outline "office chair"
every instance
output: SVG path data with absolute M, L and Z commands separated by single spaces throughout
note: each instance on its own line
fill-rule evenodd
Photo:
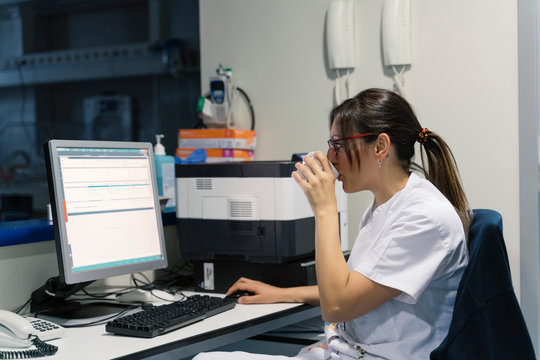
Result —
M 469 236 L 470 258 L 458 288 L 453 316 L 448 334 L 441 344 L 431 353 L 430 360 L 468 359 L 535 359 L 534 349 L 518 302 L 513 289 L 507 253 L 502 232 L 502 217 L 497 211 L 482 209 L 476 209 L 474 213 L 474 217 Z

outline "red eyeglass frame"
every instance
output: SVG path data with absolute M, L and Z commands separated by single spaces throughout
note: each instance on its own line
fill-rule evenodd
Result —
M 342 141 L 352 139 L 359 138 L 372 135 L 380 135 L 377 133 L 362 133 L 364 134 L 359 134 L 341 138 L 337 139 L 329 139 L 328 142 L 328 146 L 335 152 L 336 152 L 341 148 L 336 149 L 335 146 L 335 142 L 340 141 Z

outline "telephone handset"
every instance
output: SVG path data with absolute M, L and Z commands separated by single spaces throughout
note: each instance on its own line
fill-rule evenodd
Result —
M 401 65 L 406 65 L 411 64 L 411 51 L 410 28 L 410 0 L 384 0 L 382 14 L 382 40 L 384 61 L 386 66 Z
M 46 320 L 28 317 L 23 317 L 12 312 L 0 309 L 0 348 L 27 348 L 34 345 L 35 349 L 23 351 L 5 351 L 0 349 L 0 358 L 28 358 L 55 354 L 57 347 L 42 342 L 60 337 L 64 334 L 65 328 Z
M 327 15 L 326 32 L 326 36 L 328 56 L 329 65 L 330 69 L 334 69 L 355 68 L 354 23 L 353 0 L 332 0 L 329 4 Z
M 410 65 L 412 61 L 411 57 L 410 8 L 410 0 L 384 0 L 382 11 L 381 31 L 382 35 L 382 43 L 384 63 L 387 66 L 391 66 L 394 73 L 393 79 L 398 90 L 403 94 L 403 85 L 404 83 L 403 74 L 407 65 Z M 401 66 L 401 70 L 397 71 L 397 66 Z
M 354 34 L 355 30 L 354 23 L 354 0 L 331 0 L 328 7 L 326 22 L 326 44 L 329 68 L 336 71 L 337 75 L 335 81 L 335 100 L 338 105 L 342 100 L 341 93 L 342 87 L 346 88 L 348 97 L 355 92 L 353 81 L 351 74 L 356 64 L 355 57 L 355 39 Z M 340 74 L 340 70 L 344 71 L 345 75 Z

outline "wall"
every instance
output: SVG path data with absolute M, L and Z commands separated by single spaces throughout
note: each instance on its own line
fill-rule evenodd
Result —
M 0 293 L 0 309 L 14 310 L 25 303 L 30 297 L 32 291 L 42 286 L 48 278 L 58 275 L 58 269 L 56 258 L 55 246 L 53 241 L 47 241 L 43 242 L 3 247 L 0 247 L 0 282 L 2 290 Z
M 517 2 L 498 0 L 439 0 L 411 0 L 413 64 L 405 76 L 407 97 L 414 107 L 423 126 L 440 133 L 450 145 L 458 162 L 466 191 L 474 208 L 490 208 L 500 211 L 504 220 L 504 230 L 516 292 L 520 295 L 519 165 L 518 136 Z M 233 68 L 237 84 L 249 93 L 257 115 L 258 145 L 256 159 L 286 159 L 294 152 L 316 149 L 326 150 L 325 141 L 328 137 L 327 115 L 332 106 L 332 76 L 327 69 L 323 45 L 325 16 L 328 0 L 200 0 L 201 84 L 203 90 L 208 88 L 207 81 L 219 62 Z M 380 43 L 380 17 L 382 1 L 378 0 L 355 1 L 357 55 L 358 63 L 355 74 L 359 89 L 374 87 L 392 88 L 392 82 L 382 65 Z M 350 239 L 354 239 L 359 217 L 369 200 L 369 195 L 357 194 L 350 197 Z

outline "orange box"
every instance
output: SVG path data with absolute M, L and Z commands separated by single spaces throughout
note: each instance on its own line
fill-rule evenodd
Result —
M 252 161 L 254 155 L 253 150 L 237 149 L 218 149 L 208 148 L 204 150 L 207 152 L 207 156 L 206 163 L 221 162 L 244 161 Z M 196 149 L 192 148 L 176 148 L 176 156 L 182 159 L 186 158 Z
M 239 149 L 254 150 L 256 145 L 256 132 L 252 130 L 232 129 L 180 129 L 178 133 L 178 148 L 204 148 L 209 149 L 213 148 L 220 149 Z

